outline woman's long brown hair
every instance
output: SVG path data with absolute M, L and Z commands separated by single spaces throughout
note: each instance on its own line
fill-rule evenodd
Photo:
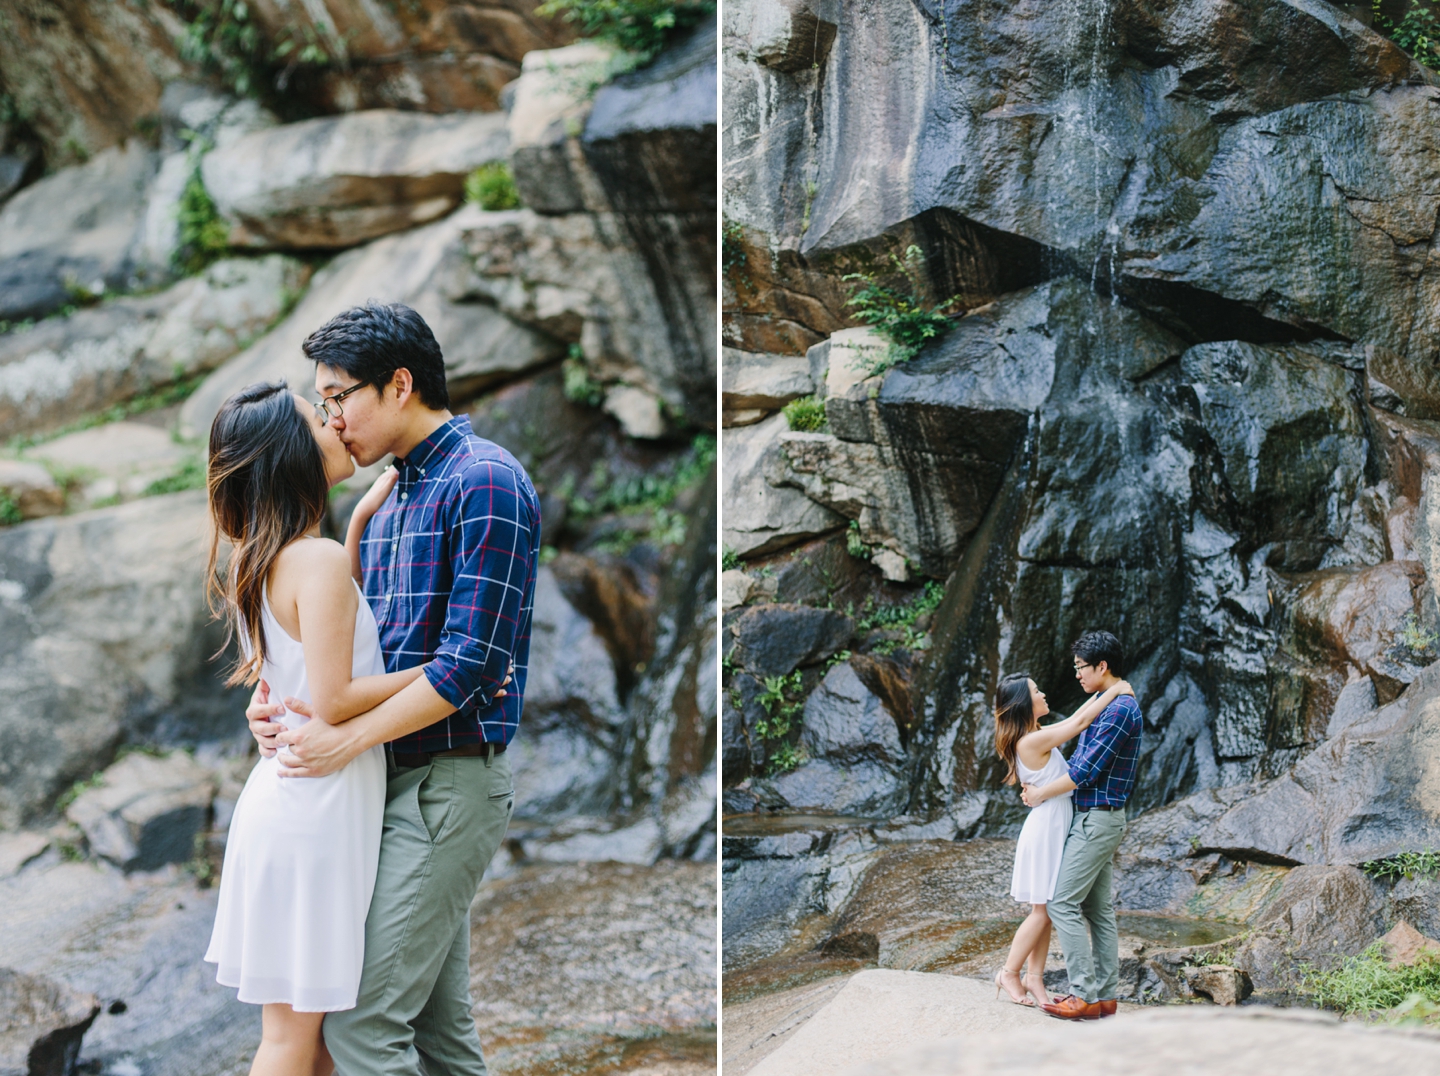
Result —
M 1015 673 L 1003 679 L 997 688 L 995 702 L 995 738 L 997 754 L 1008 766 L 1004 783 L 1008 785 L 1017 782 L 1016 761 L 1017 746 L 1020 739 L 1034 728 L 1036 722 L 1030 690 L 1030 676 L 1026 673 Z
M 284 382 L 253 384 L 226 399 L 210 430 L 207 485 L 212 526 L 206 593 L 213 615 L 226 619 L 226 648 L 233 637 L 242 640 L 241 652 L 226 682 L 228 686 L 256 683 L 267 652 L 262 622 L 263 588 L 273 562 L 284 547 L 316 526 L 326 514 L 328 485 L 322 453 L 309 424 Z M 216 567 L 221 536 L 234 544 L 222 584 Z

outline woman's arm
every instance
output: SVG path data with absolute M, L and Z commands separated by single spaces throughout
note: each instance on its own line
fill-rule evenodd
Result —
M 297 581 L 296 603 L 307 674 L 315 716 L 329 724 L 339 724 L 380 704 L 422 676 L 423 665 L 395 673 L 352 678 L 355 617 L 360 597 L 350 576 L 350 559 L 347 550 L 328 540 L 314 540 L 296 544 L 295 552 L 301 554 L 287 564 Z
M 1069 773 L 1043 786 L 1026 785 L 1022 790 L 1022 800 L 1027 806 L 1032 808 L 1047 800 L 1074 790 L 1077 786 L 1068 774 Z
M 1054 748 L 1066 742 L 1088 727 L 1113 699 L 1122 694 L 1134 695 L 1129 683 L 1121 679 L 1104 692 L 1093 697 L 1071 716 L 1050 726 L 1044 726 L 1024 736 L 1016 747 L 1036 756 L 1045 756 Z
M 398 478 L 398 471 L 392 464 L 382 471 L 370 488 L 353 509 L 347 528 L 345 548 L 349 555 L 351 574 L 357 584 L 362 583 L 360 544 L 368 522 L 380 508 L 394 487 Z

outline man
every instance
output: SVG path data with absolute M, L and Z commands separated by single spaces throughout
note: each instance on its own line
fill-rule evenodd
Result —
M 393 454 L 399 477 L 363 534 L 361 561 L 364 593 L 376 617 L 388 670 L 424 665 L 424 676 L 379 706 L 338 726 L 312 720 L 293 732 L 269 721 L 285 710 L 258 691 L 246 715 L 264 751 L 288 744 L 285 774 L 300 780 L 332 773 L 375 744 L 386 743 L 389 779 L 377 881 L 366 925 L 365 958 L 357 1006 L 325 1017 L 324 1038 L 341 1076 L 418 1076 L 422 1057 L 429 1076 L 483 1076 L 486 1069 L 470 1008 L 468 910 L 484 871 L 502 840 L 514 802 L 506 749 L 518 726 L 524 692 L 540 534 L 539 498 L 521 465 L 505 449 L 473 435 L 467 418 L 450 414 L 442 352 L 422 317 L 404 305 L 369 304 L 341 313 L 310 336 L 302 347 L 316 365 L 315 383 L 330 423 L 362 467 Z M 302 701 L 285 700 L 294 712 L 311 714 Z
M 1129 695 L 1118 695 L 1080 736 L 1068 766 L 1068 774 L 1036 791 L 1027 785 L 1022 794 L 1028 807 L 1038 790 L 1040 800 L 1074 789 L 1072 822 L 1065 844 L 1055 891 L 1047 909 L 1064 954 L 1071 992 L 1042 1006 L 1046 1013 L 1061 1019 L 1094 1019 L 1115 1014 L 1118 989 L 1118 932 L 1113 903 L 1112 858 L 1125 833 L 1125 805 L 1134 787 L 1141 742 L 1142 716 L 1136 699 Z M 1090 631 L 1071 644 L 1076 676 L 1086 693 L 1103 692 L 1119 680 L 1124 657 L 1119 639 L 1106 631 Z

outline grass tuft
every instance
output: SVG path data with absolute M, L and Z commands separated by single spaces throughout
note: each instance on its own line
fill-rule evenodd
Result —
M 1347 958 L 1336 968 L 1325 972 L 1309 964 L 1300 965 L 1300 987 L 1320 1006 L 1348 1014 L 1391 1012 L 1418 996 L 1429 1002 L 1440 1002 L 1440 957 L 1426 955 L 1409 967 L 1391 967 L 1384 958 L 1381 942 L 1375 942 L 1358 955 Z
M 794 399 L 785 405 L 782 412 L 787 420 L 790 430 L 798 432 L 821 432 L 827 428 L 827 418 L 824 401 L 816 395 Z
M 477 205 L 487 211 L 496 211 L 514 209 L 520 206 L 520 198 L 508 162 L 494 161 L 477 168 L 466 177 L 465 188 L 466 201 Z

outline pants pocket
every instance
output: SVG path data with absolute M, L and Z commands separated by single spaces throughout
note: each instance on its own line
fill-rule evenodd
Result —
M 452 812 L 454 793 L 454 776 L 453 767 L 432 762 L 429 771 L 418 787 L 418 807 L 427 834 L 432 844 L 438 840 Z

